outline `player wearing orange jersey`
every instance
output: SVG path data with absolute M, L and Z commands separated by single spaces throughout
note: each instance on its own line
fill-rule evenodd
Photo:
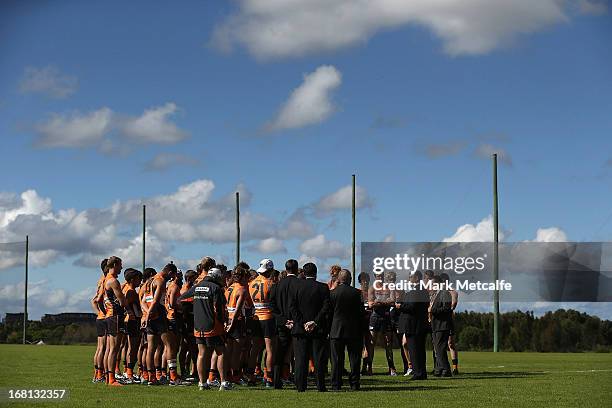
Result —
M 143 275 L 142 282 L 138 292 L 140 311 L 141 309 L 140 328 L 140 347 L 138 353 L 139 375 L 141 382 L 147 384 L 149 379 L 146 361 L 148 341 L 147 340 L 146 324 L 147 316 L 144 308 L 146 288 L 156 273 L 155 268 L 145 268 Z
M 106 342 L 105 365 L 107 376 L 107 383 L 114 386 L 121 385 L 115 378 L 114 370 L 121 341 L 121 337 L 120 328 L 123 323 L 123 308 L 126 304 L 125 298 L 121 290 L 121 286 L 117 278 L 122 269 L 122 262 L 120 258 L 113 256 L 108 259 L 105 270 L 107 271 L 103 286 L 104 288 L 104 303 L 106 311 L 107 338 Z
M 260 262 L 260 266 L 257 270 L 258 276 L 249 283 L 249 291 L 255 310 L 254 321 L 258 322 L 253 327 L 253 346 L 251 350 L 251 356 L 249 370 L 254 370 L 258 354 L 265 346 L 266 354 L 266 366 L 264 374 L 264 381 L 267 388 L 273 388 L 272 367 L 273 369 L 274 343 L 276 336 L 276 326 L 270 302 L 270 292 L 273 284 L 272 277 L 272 272 L 274 268 L 273 262 L 269 259 L 264 259 Z
M 186 381 L 192 382 L 196 380 L 197 376 L 196 364 L 198 351 L 195 341 L 194 332 L 193 298 L 188 298 L 180 300 L 183 317 L 182 340 L 180 350 L 178 357 L 182 376 Z M 180 295 L 182 295 L 190 289 L 194 284 L 197 274 L 195 270 L 189 270 L 185 273 L 184 282 L 180 290 Z M 191 362 L 191 370 L 189 370 L 189 362 Z
M 177 269 L 175 265 L 170 262 L 145 285 L 145 290 L 143 306 L 143 311 L 146 315 L 145 326 L 147 330 L 147 364 L 149 380 L 149 385 L 159 385 L 162 378 L 161 370 L 162 368 L 162 353 L 159 347 L 162 334 L 168 331 L 168 327 L 164 303 L 166 292 L 166 284 L 169 279 L 176 275 Z
M 227 288 L 225 293 L 227 301 L 228 319 L 228 323 L 226 329 L 228 335 L 227 340 L 230 373 L 229 377 L 231 382 L 239 383 L 242 377 L 240 372 L 241 352 L 244 346 L 246 331 L 246 327 L 244 311 L 244 307 L 247 297 L 250 297 L 247 287 L 248 283 L 248 271 L 238 265 L 232 272 L 231 277 L 231 285 Z
M 124 377 L 125 383 L 134 383 L 133 369 L 137 359 L 137 355 L 140 338 L 140 331 L 139 331 L 141 312 L 137 289 L 140 285 L 142 280 L 142 273 L 135 269 L 129 268 L 124 274 L 126 282 L 123 287 L 123 291 L 127 304 L 125 308 L 126 313 L 124 330 L 127 340 L 125 350 L 124 364 L 126 372 Z
M 96 288 L 96 294 L 91 300 L 91 305 L 94 312 L 97 316 L 96 320 L 97 340 L 97 347 L 94 356 L 94 376 L 91 382 L 98 383 L 104 382 L 105 374 L 104 363 L 104 359 L 106 339 L 106 327 L 105 318 L 106 312 L 103 301 L 104 291 L 103 285 L 106 277 L 106 269 L 105 269 L 108 259 L 104 259 L 101 263 L 102 276 L 99 279 Z
M 176 359 L 181 339 L 183 326 L 183 316 L 181 306 L 181 302 L 179 301 L 180 291 L 182 284 L 182 272 L 178 271 L 176 275 L 169 281 L 166 290 L 165 305 L 168 323 L 168 331 L 162 334 L 162 339 L 165 345 L 164 354 L 164 360 L 167 361 L 167 365 L 170 377 L 170 386 L 183 384 L 177 373 L 177 363 Z

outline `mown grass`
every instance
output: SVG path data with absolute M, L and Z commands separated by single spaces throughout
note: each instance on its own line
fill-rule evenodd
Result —
M 535 407 L 539 406 L 558 407 L 594 406 L 607 407 L 612 405 L 612 354 L 581 353 L 577 354 L 504 353 L 476 352 L 461 352 L 461 374 L 453 378 L 432 378 L 426 381 L 412 382 L 402 377 L 388 377 L 382 349 L 376 353 L 375 376 L 362 378 L 362 392 L 319 393 L 315 391 L 299 394 L 292 389 L 270 390 L 260 387 L 238 387 L 235 391 L 223 393 L 216 391 L 198 391 L 196 387 L 149 387 L 137 385 L 114 388 L 90 383 L 94 348 L 90 346 L 40 346 L 0 345 L 0 387 L 7 388 L 69 389 L 70 395 L 68 400 L 54 403 L 38 402 L 0 403 L 4 406 L 37 406 L 139 408 L 167 407 L 224 406 L 256 408 L 278 406 L 294 408 L 327 406 L 334 407 L 431 406 L 460 407 L 486 406 L 493 407 Z M 398 352 L 395 360 L 401 364 Z

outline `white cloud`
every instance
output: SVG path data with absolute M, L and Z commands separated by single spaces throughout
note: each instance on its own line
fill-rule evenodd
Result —
M 606 1 L 608 0 L 580 0 L 578 4 L 579 4 L 579 9 L 581 13 L 585 14 L 598 15 L 603 15 L 608 13 L 608 7 Z
M 488 144 L 484 143 L 477 146 L 474 152 L 475 155 L 483 159 L 490 160 L 493 154 L 497 152 L 498 160 L 499 162 L 508 166 L 512 166 L 512 158 L 508 152 L 505 149 Z
M 78 79 L 74 76 L 62 74 L 57 67 L 50 66 L 40 68 L 34 67 L 26 67 L 21 81 L 19 86 L 21 93 L 40 93 L 50 97 L 60 99 L 65 98 L 74 93 L 78 87 Z
M 446 0 L 442 1 L 422 0 L 401 1 L 393 0 L 276 0 L 272 1 L 240 0 L 238 11 L 226 18 L 213 32 L 211 41 L 218 49 L 229 51 L 236 45 L 245 46 L 253 56 L 262 59 L 302 56 L 323 51 L 330 51 L 362 44 L 379 32 L 409 25 L 426 27 L 442 40 L 444 51 L 450 55 L 462 55 L 483 54 L 510 43 L 522 36 L 568 20 L 564 8 L 567 3 L 556 0 Z
M 2 194 L 5 198 L 4 203 L 0 203 L 0 227 L 5 227 L 16 219 L 18 215 L 39 214 L 48 213 L 51 209 L 51 199 L 40 197 L 35 190 L 28 190 L 20 193 L 20 201 L 15 194 L 6 193 Z
M 331 258 L 347 258 L 350 256 L 350 252 L 349 248 L 338 241 L 332 240 L 327 240 L 323 233 L 304 241 L 300 244 L 299 248 L 302 253 L 308 256 L 324 259 Z
M 568 241 L 566 233 L 561 229 L 557 227 L 551 227 L 549 228 L 538 228 L 536 235 L 535 242 L 566 242 Z
M 323 197 L 315 204 L 315 209 L 324 212 L 329 212 L 337 210 L 348 209 L 352 207 L 352 185 L 347 185 L 330 194 Z M 356 208 L 370 207 L 372 205 L 372 201 L 369 196 L 367 190 L 363 187 L 356 185 L 355 197 L 356 201 L 355 204 Z
M 178 108 L 175 103 L 170 102 L 165 105 L 148 109 L 139 117 L 125 119 L 121 127 L 122 134 L 132 141 L 139 143 L 150 143 L 169 144 L 176 143 L 188 137 L 188 133 L 180 129 L 169 119 L 177 112 Z
M 129 152 L 131 144 L 170 144 L 177 143 L 188 137 L 188 133 L 180 128 L 169 119 L 179 110 L 176 104 L 170 102 L 165 105 L 145 110 L 142 115 L 136 117 L 115 113 L 110 108 L 104 107 L 88 113 L 73 112 L 64 114 L 52 113 L 47 121 L 34 126 L 34 130 L 38 137 L 35 142 L 36 147 L 59 148 L 76 148 L 95 147 L 101 152 L 107 154 Z M 157 160 L 158 165 L 164 158 Z
M 449 156 L 453 156 L 461 152 L 466 146 L 465 141 L 459 140 L 450 141 L 443 143 L 436 143 L 421 145 L 417 146 L 418 151 L 419 150 L 429 158 L 434 159 Z
M 388 234 L 383 238 L 382 242 L 388 243 L 390 242 L 394 242 L 395 240 L 395 235 L 393 234 Z
M 314 233 L 313 225 L 307 220 L 304 208 L 300 208 L 293 213 L 285 222 L 281 227 L 279 231 L 279 236 L 284 239 L 295 238 L 306 238 L 312 236 Z
M 320 260 L 318 258 L 304 254 L 301 254 L 299 258 L 297 259 L 299 267 L 303 267 L 304 264 L 309 263 L 315 263 L 313 264 L 318 265 L 320 264 Z
M 281 108 L 275 119 L 265 127 L 269 131 L 276 131 L 303 127 L 320 123 L 332 115 L 336 108 L 331 98 L 332 92 L 340 86 L 342 80 L 340 72 L 334 66 L 324 65 L 317 68 L 314 72 L 304 75 L 304 79 L 301 85 L 294 90 Z
M 451 237 L 447 237 L 442 240 L 444 242 L 493 242 L 493 220 L 491 215 L 489 215 L 476 224 L 465 224 L 459 227 Z M 503 231 L 500 228 L 499 235 L 499 240 L 502 241 L 505 235 Z
M 147 262 L 158 263 L 172 255 L 173 245 L 179 242 L 195 242 L 226 243 L 235 241 L 235 227 L 233 193 L 224 195 L 218 198 L 212 197 L 216 185 L 210 180 L 201 179 L 181 186 L 172 193 L 145 198 L 117 201 L 106 208 L 92 208 L 80 211 L 73 209 L 54 209 L 51 200 L 40 196 L 33 190 L 28 190 L 20 194 L 0 193 L 0 242 L 21 242 L 29 233 L 31 262 L 35 265 L 44 266 L 62 257 L 75 257 L 77 265 L 94 266 L 99 264 L 100 259 L 114 254 L 123 258 L 127 266 L 140 266 L 142 205 L 147 204 Z M 277 222 L 263 214 L 250 211 L 248 207 L 251 195 L 243 184 L 235 186 L 243 198 L 241 217 L 242 240 L 245 245 L 260 240 L 261 249 L 267 251 L 284 251 L 283 236 L 294 238 L 305 232 L 312 232 L 313 228 L 296 212 L 288 219 Z M 0 245 L 0 270 L 22 265 L 24 256 L 23 243 L 12 246 Z
M 274 237 L 272 237 L 261 240 L 254 249 L 255 249 L 261 253 L 264 254 L 285 253 L 287 251 L 284 245 L 282 240 Z
M 180 166 L 193 166 L 199 164 L 199 160 L 196 158 L 191 156 L 178 153 L 171 153 L 163 152 L 158 154 L 151 159 L 145 163 L 144 168 L 149 171 L 162 171 L 167 169 L 171 167 Z
M 477 224 L 467 224 L 460 226 L 452 236 L 444 238 L 443 242 L 493 242 L 493 222 L 492 215 L 488 215 Z M 535 240 L 525 242 L 568 242 L 566 233 L 561 229 L 557 227 L 552 227 L 548 228 L 537 228 Z M 499 241 L 503 241 L 508 233 L 500 227 L 499 236 Z
M 66 115 L 56 114 L 52 114 L 49 120 L 35 127 L 38 137 L 36 145 L 42 147 L 56 148 L 61 147 L 77 148 L 88 147 L 100 144 L 107 133 L 111 130 L 112 111 L 105 107 L 87 114 L 82 114 L 75 112 Z

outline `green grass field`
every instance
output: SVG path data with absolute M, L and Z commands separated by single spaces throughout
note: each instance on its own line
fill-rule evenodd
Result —
M 239 387 L 234 391 L 223 393 L 213 390 L 200 392 L 196 387 L 150 387 L 135 385 L 112 389 L 102 384 L 91 384 L 91 362 L 94 348 L 90 346 L 38 346 L 0 345 L 0 388 L 65 388 L 70 390 L 69 400 L 52 403 L 37 402 L 34 406 L 91 407 L 166 407 L 180 404 L 184 407 L 211 405 L 218 406 L 249 407 L 285 406 L 290 408 L 327 406 L 340 407 L 379 407 L 383 404 L 387 406 L 441 406 L 454 407 L 489 406 L 608 407 L 612 405 L 612 354 L 557 354 L 466 352 L 460 353 L 462 374 L 453 378 L 432 378 L 426 381 L 411 382 L 403 377 L 390 377 L 385 375 L 386 367 L 383 350 L 376 352 L 375 376 L 362 378 L 362 392 L 318 393 L 314 390 L 300 395 L 292 389 L 279 391 L 266 389 L 260 386 L 251 388 Z M 2 406 L 32 406 L 32 402 L 7 403 Z M 402 363 L 398 352 L 396 362 Z

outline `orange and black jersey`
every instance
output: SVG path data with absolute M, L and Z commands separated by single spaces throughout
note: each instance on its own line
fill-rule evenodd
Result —
M 270 295 L 271 289 L 274 283 L 271 278 L 267 278 L 263 275 L 259 275 L 249 283 L 249 292 L 254 305 L 255 313 L 254 320 L 268 320 L 273 318 L 272 309 L 270 301 Z
M 97 303 L 99 311 L 98 310 L 97 319 L 104 319 L 106 316 L 106 311 L 104 305 L 104 292 L 105 276 L 102 276 L 97 283 L 95 296 L 93 300 Z
M 103 286 L 104 290 L 104 304 L 106 311 L 106 317 L 110 317 L 114 316 L 123 315 L 124 311 L 119 302 L 112 288 L 107 288 L 107 283 L 113 279 L 117 279 L 113 276 L 107 275 L 104 280 Z
M 201 282 L 195 285 L 180 296 L 181 300 L 193 297 L 194 329 L 196 337 L 212 337 L 224 334 L 224 328 L 226 309 L 226 303 L 223 288 L 206 277 Z
M 153 303 L 154 297 L 157 290 L 163 290 L 160 288 L 165 288 L 166 281 L 161 275 L 157 274 L 145 283 L 144 288 L 144 295 L 143 299 L 146 306 L 148 310 L 148 319 L 153 320 L 165 314 L 164 301 L 164 297 L 161 297 L 158 302 L 152 310 L 151 306 Z M 157 283 L 157 288 L 154 287 L 154 283 Z
M 145 286 L 147 285 L 152 278 L 149 278 L 149 280 L 140 286 L 138 294 L 139 302 L 140 309 L 142 314 L 141 321 L 142 322 L 146 321 L 148 316 L 147 311 L 146 313 L 145 308 L 146 304 L 144 300 L 146 292 Z
M 246 287 L 237 282 L 228 287 L 225 291 L 225 295 L 227 302 L 227 307 L 228 315 L 229 319 L 235 319 L 240 320 L 244 319 L 244 312 L 239 313 L 238 316 L 235 315 L 237 311 L 237 305 L 238 299 L 241 294 L 248 294 Z M 243 302 L 243 308 L 245 303 L 246 298 Z
M 166 294 L 164 302 L 168 320 L 172 320 L 175 319 L 177 313 L 181 313 L 181 310 L 177 308 L 179 307 L 178 303 L 178 297 L 180 289 L 179 290 L 178 286 L 175 281 L 169 283 L 166 289 Z M 177 295 L 174 304 L 171 303 L 170 294 L 172 290 L 177 290 Z
M 126 308 L 125 308 L 127 316 L 126 315 L 126 320 L 136 320 L 137 317 L 132 313 L 127 313 L 127 311 L 134 311 L 134 306 L 135 304 L 137 309 L 140 309 L 139 301 L 139 297 L 135 289 L 133 288 L 126 282 L 122 286 L 122 291 L 126 299 Z

